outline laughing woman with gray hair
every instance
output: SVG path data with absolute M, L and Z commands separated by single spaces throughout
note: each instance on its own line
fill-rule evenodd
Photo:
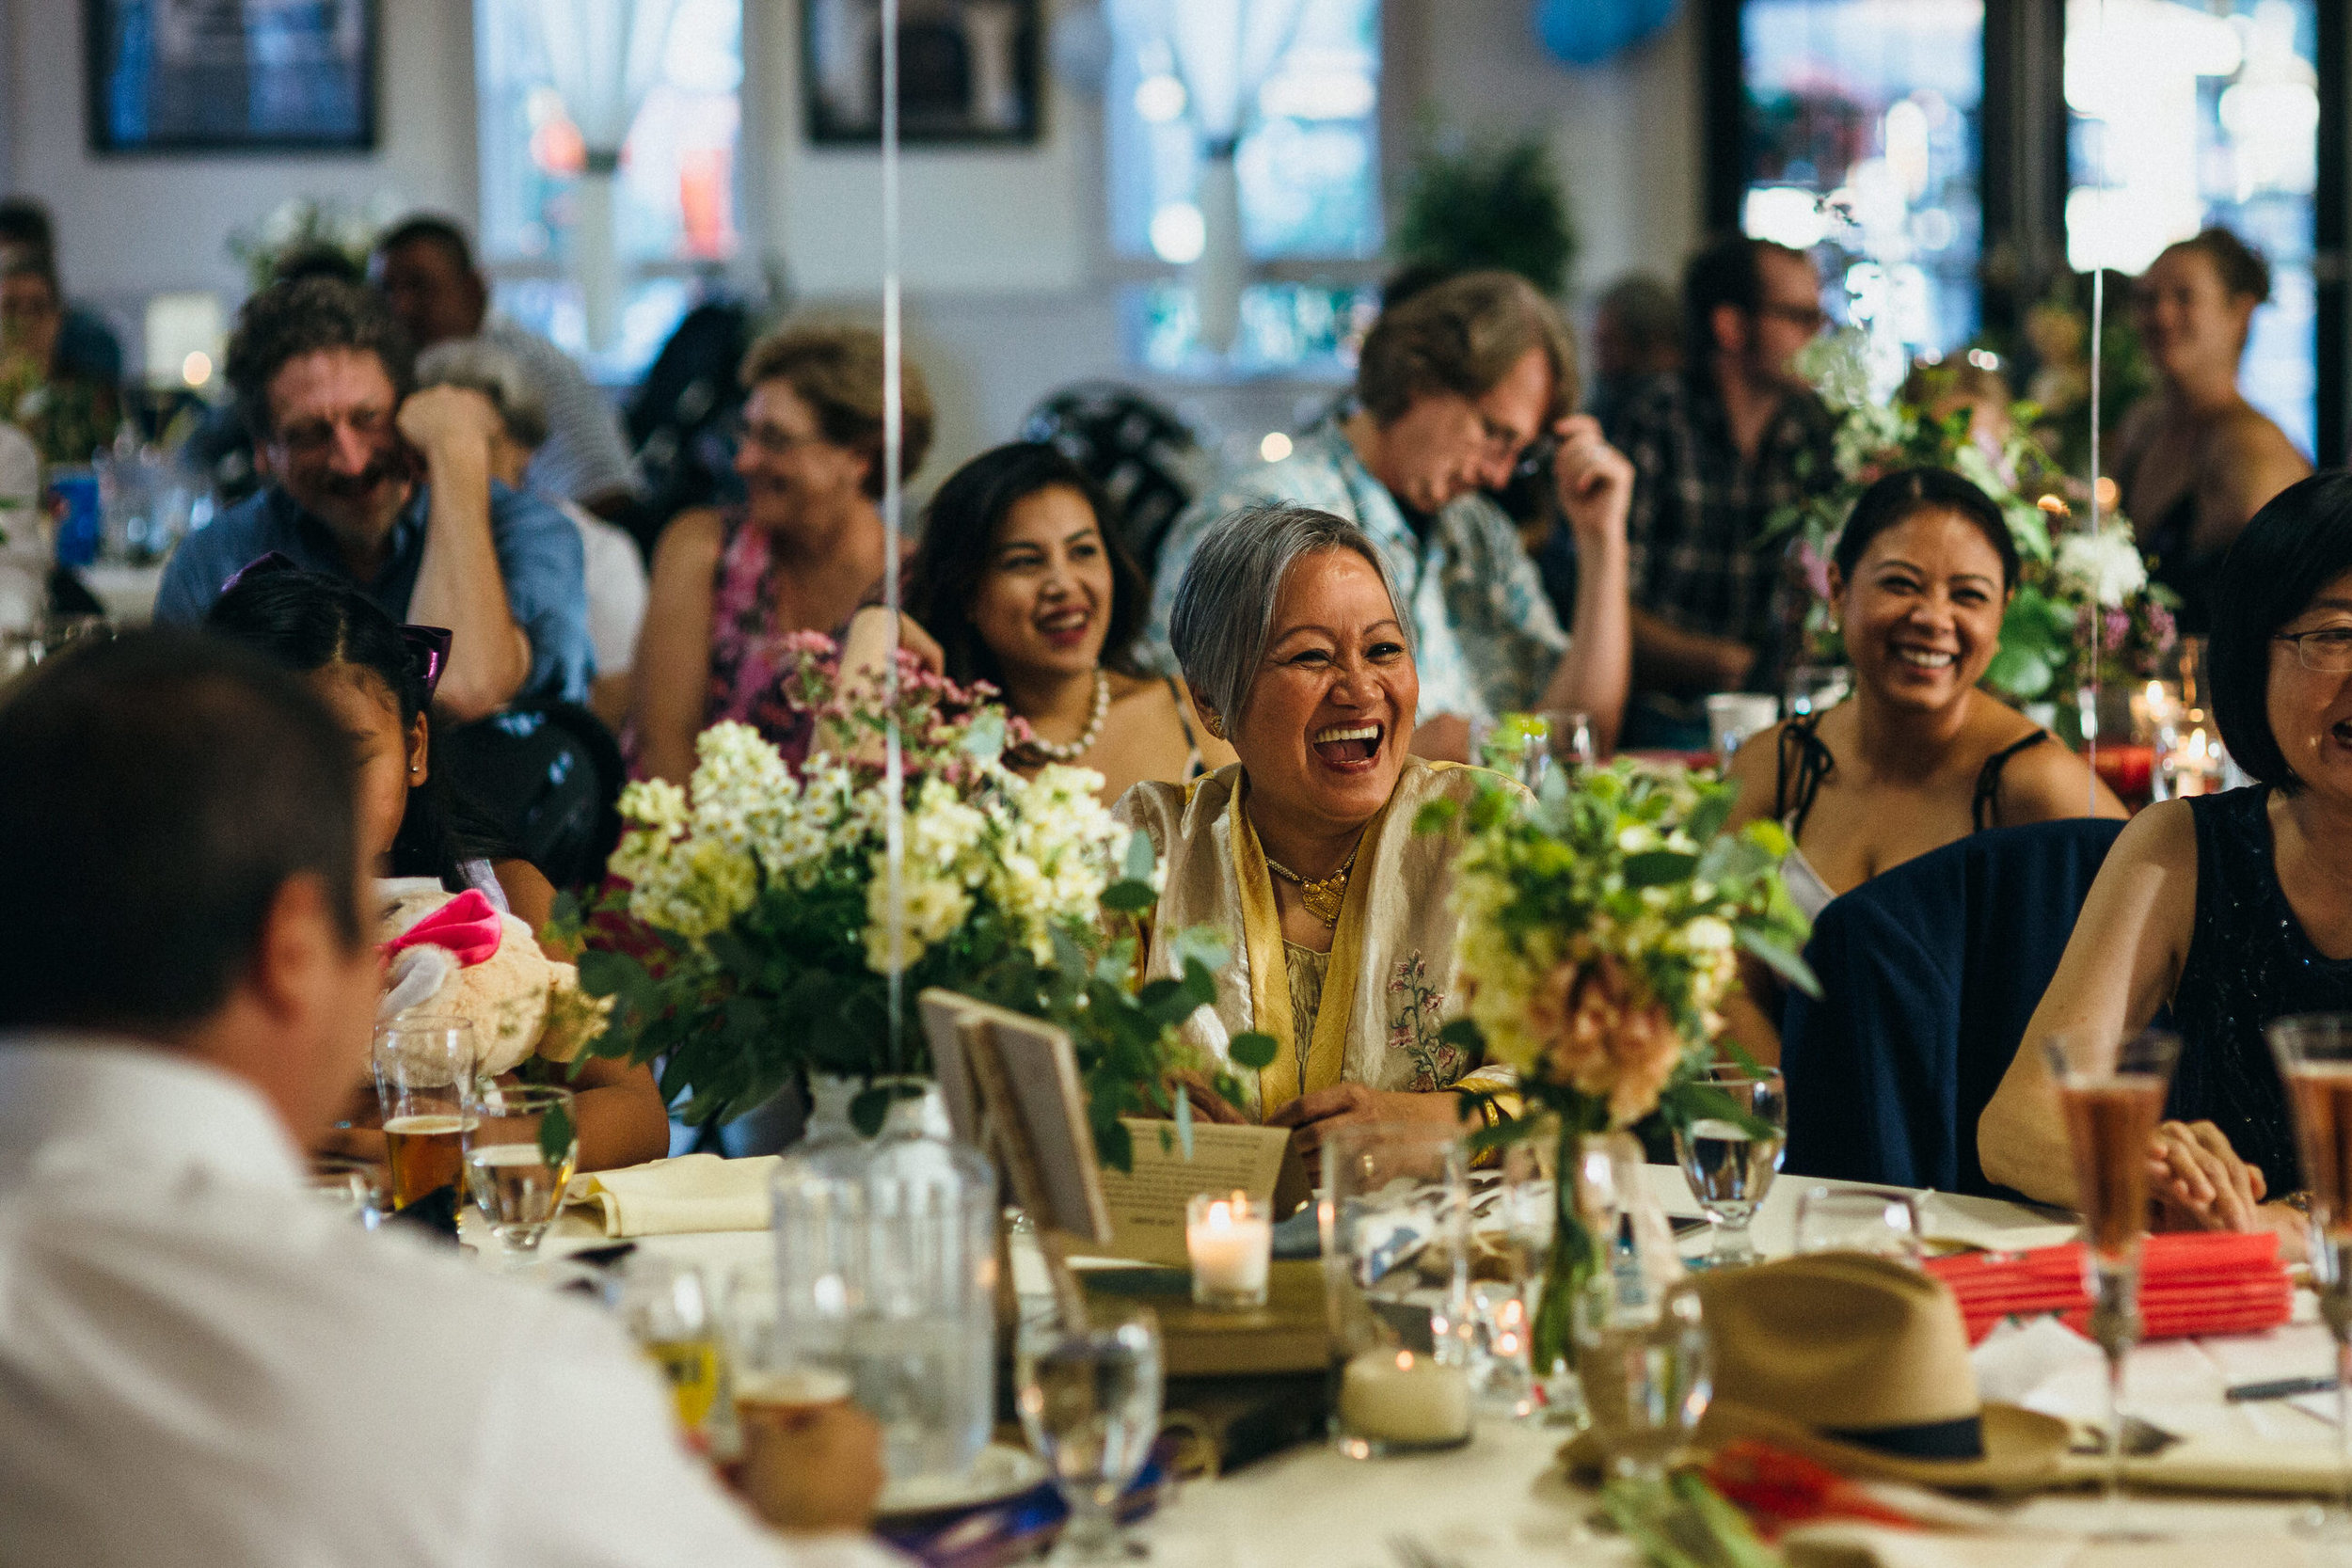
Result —
M 1148 833 L 1167 873 L 1146 964 L 1154 977 L 1179 971 L 1171 935 L 1205 924 L 1237 936 L 1238 958 L 1217 974 L 1218 997 L 1184 1026 L 1187 1038 L 1222 1063 L 1234 1035 L 1262 1030 L 1279 1042 L 1275 1062 L 1245 1081 L 1244 1106 L 1208 1105 L 1212 1114 L 1300 1128 L 1303 1152 L 1313 1154 L 1326 1129 L 1351 1121 L 1457 1118 L 1456 1088 L 1508 1091 L 1509 1073 L 1481 1066 L 1438 1035 L 1455 982 L 1455 916 L 1449 908 L 1455 833 L 1415 834 L 1421 805 L 1442 798 L 1468 804 L 1479 771 L 1410 755 L 1420 693 L 1411 628 L 1401 616 L 1381 551 L 1359 527 L 1329 513 L 1277 504 L 1234 512 L 1202 538 L 1172 604 L 1170 641 L 1203 721 L 1235 749 L 1239 761 L 1188 784 L 1139 783 L 1120 800 L 1118 817 Z

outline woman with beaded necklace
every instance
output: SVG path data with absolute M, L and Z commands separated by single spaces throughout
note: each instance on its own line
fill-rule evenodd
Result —
M 983 679 L 999 689 L 1011 712 L 1025 722 L 1031 738 L 1009 753 L 1008 763 L 1025 771 L 1050 761 L 1091 768 L 1104 776 L 1103 798 L 1112 801 L 1143 779 L 1181 783 L 1232 760 L 1232 751 L 1204 730 L 1178 683 L 1140 673 L 1131 655 L 1145 608 L 1142 580 L 1103 527 L 1109 504 L 1083 471 L 1050 446 L 1018 441 L 970 460 L 943 484 L 928 509 L 922 541 L 907 565 L 903 641 L 960 684 Z M 879 668 L 889 638 L 888 611 L 869 607 L 851 624 L 841 664 L 850 672 Z

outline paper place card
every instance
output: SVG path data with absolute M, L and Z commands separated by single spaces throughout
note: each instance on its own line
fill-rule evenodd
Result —
M 1304 1168 L 1292 1149 L 1289 1129 L 1194 1122 L 1189 1159 L 1172 1121 L 1127 1119 L 1134 1153 L 1132 1173 L 1104 1168 L 1102 1177 L 1112 1217 L 1112 1241 L 1104 1250 L 1111 1255 L 1186 1267 L 1185 1204 L 1195 1194 L 1243 1191 L 1284 1214 L 1309 1195 Z

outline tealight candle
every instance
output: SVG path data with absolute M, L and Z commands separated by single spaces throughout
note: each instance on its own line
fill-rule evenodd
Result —
M 1254 1202 L 1247 1192 L 1237 1191 L 1224 1195 L 1199 1195 L 1188 1202 L 1186 1215 L 1186 1248 L 1192 1271 L 1194 1302 L 1200 1307 L 1232 1309 L 1263 1307 L 1266 1303 L 1272 1224 L 1264 1206 Z
M 1394 1449 L 1442 1447 L 1468 1440 L 1471 1429 L 1471 1398 L 1467 1370 L 1391 1346 L 1364 1351 L 1351 1358 L 1343 1369 L 1338 1404 L 1339 1422 L 1346 1436 Z

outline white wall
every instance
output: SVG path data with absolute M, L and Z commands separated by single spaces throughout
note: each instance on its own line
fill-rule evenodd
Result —
M 70 0 L 0 0 L 7 56 L 0 64 L 0 150 L 8 187 L 42 198 L 55 211 L 69 292 L 111 309 L 133 341 L 147 294 L 211 288 L 233 304 L 245 286 L 227 237 L 294 194 L 362 203 L 383 192 L 471 220 L 478 206 L 470 0 L 384 0 L 378 149 L 364 157 L 96 157 L 86 150 L 80 7 Z M 1011 436 L 1027 407 L 1051 389 L 1086 375 L 1121 375 L 1104 245 L 1100 103 L 1073 93 L 1050 75 L 1042 140 L 1031 149 L 964 151 L 909 149 L 902 170 L 909 337 L 932 381 L 942 412 L 929 483 L 977 450 Z M 1530 0 L 1391 0 L 1391 83 L 1464 130 L 1543 133 L 1559 154 L 1583 245 L 1575 288 L 1586 293 L 1636 265 L 1671 275 L 1697 233 L 1699 188 L 1695 31 L 1687 20 L 1608 70 L 1574 72 L 1549 62 L 1530 31 Z M 799 24 L 796 0 L 747 0 L 746 230 L 801 302 L 841 311 L 878 309 L 881 239 L 877 155 L 805 145 L 798 102 Z M 1317 389 L 1276 382 L 1237 388 L 1165 388 L 1162 394 L 1241 449 L 1324 399 Z M 1048 0 L 1054 13 L 1084 0 Z
M 99 301 L 135 328 L 146 295 L 170 290 L 213 289 L 232 302 L 244 293 L 244 275 L 226 248 L 230 231 L 254 222 L 289 196 L 309 195 L 360 205 L 380 192 L 470 218 L 478 205 L 470 0 L 387 0 L 383 6 L 377 147 L 372 154 L 252 157 L 219 155 L 97 155 L 87 151 L 81 7 L 72 0 L 6 0 L 8 186 L 45 200 L 56 216 L 61 272 L 75 297 Z

